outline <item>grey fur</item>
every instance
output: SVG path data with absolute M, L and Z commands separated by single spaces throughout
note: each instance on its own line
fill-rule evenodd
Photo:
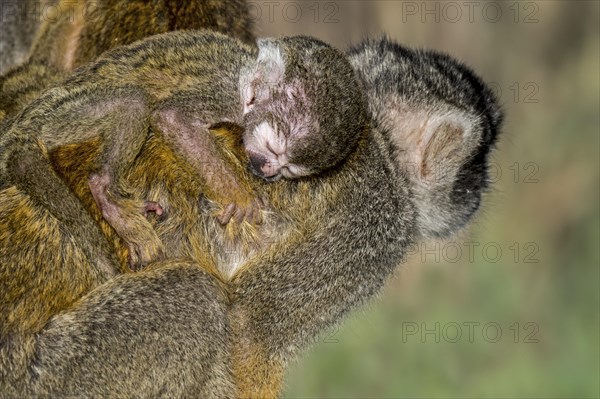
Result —
M 90 177 L 90 186 L 105 219 L 129 245 L 133 265 L 146 264 L 158 258 L 163 250 L 158 238 L 142 214 L 142 205 L 131 212 L 120 201 L 126 195 L 118 183 L 138 154 L 149 133 L 149 125 L 152 121 L 158 125 L 177 151 L 201 174 L 206 163 L 220 164 L 214 143 L 209 136 L 209 127 L 224 120 L 244 124 L 240 84 L 269 84 L 268 88 L 256 88 L 269 93 L 249 114 L 258 121 L 267 113 L 281 119 L 291 112 L 289 108 L 283 107 L 265 109 L 265 103 L 278 103 L 286 94 L 288 82 L 309 75 L 308 84 L 322 91 L 314 92 L 312 87 L 306 88 L 308 106 L 319 119 L 317 125 L 323 127 L 312 130 L 300 141 L 302 160 L 316 163 L 310 170 L 316 172 L 335 165 L 347 156 L 358 140 L 361 123 L 349 124 L 349 115 L 358 115 L 366 105 L 349 64 L 342 53 L 316 40 L 306 37 L 274 39 L 267 44 L 285 55 L 284 74 L 275 82 L 256 82 L 255 74 L 269 74 L 270 65 L 263 66 L 254 48 L 219 33 L 205 32 L 165 33 L 107 53 L 96 62 L 77 71 L 59 87 L 49 90 L 18 116 L 0 140 L 0 177 L 4 184 L 16 184 L 48 206 L 59 219 L 63 219 L 59 205 L 64 198 L 68 216 L 77 214 L 75 202 L 70 206 L 64 190 L 57 196 L 51 195 L 65 185 L 52 173 L 46 170 L 39 174 L 40 165 L 23 162 L 22 155 L 32 156 L 39 151 L 38 140 L 48 149 L 101 137 L 103 147 L 96 173 Z M 232 191 L 239 185 L 231 174 L 227 174 L 223 171 L 219 179 L 222 189 Z M 85 236 L 85 230 L 73 226 L 84 248 L 102 238 Z M 334 76 L 336 69 L 343 73 L 336 80 L 322 79 L 315 81 L 317 62 L 324 59 L 329 62 L 318 66 L 318 72 L 326 78 Z M 91 248 L 86 251 L 92 260 L 103 252 Z M 320 141 L 328 144 L 315 146 L 310 143 L 317 134 Z M 322 92 L 331 95 L 327 101 L 318 99 Z M 98 268 L 107 271 L 111 268 L 105 261 Z M 23 181 L 38 181 L 39 185 L 23 185 Z M 40 187 L 58 187 L 54 190 L 40 192 Z M 82 221 L 90 220 L 84 212 L 79 212 Z M 251 209 L 244 212 L 251 215 L 256 213 Z
M 394 44 L 369 42 L 351 54 L 351 59 L 365 80 L 375 124 L 362 126 L 365 134 L 346 161 L 318 177 L 277 183 L 289 185 L 279 208 L 271 209 L 274 214 L 289 217 L 277 233 L 273 243 L 246 261 L 244 267 L 227 283 L 228 299 L 223 299 L 212 280 L 189 264 L 154 265 L 136 275 L 118 277 L 91 292 L 72 309 L 56 317 L 36 337 L 20 338 L 2 346 L 0 381 L 6 387 L 5 392 L 41 396 L 80 394 L 76 384 L 95 375 L 99 382 L 85 386 L 98 397 L 118 396 L 231 397 L 230 363 L 222 357 L 239 341 L 266 350 L 266 364 L 286 364 L 326 329 L 338 322 L 349 312 L 377 294 L 387 279 L 403 260 L 409 246 L 422 236 L 445 235 L 468 222 L 479 202 L 469 200 L 464 204 L 447 201 L 458 189 L 469 188 L 478 199 L 485 187 L 487 158 L 495 141 L 501 118 L 494 100 L 485 86 L 447 56 L 442 60 L 439 76 L 430 80 L 427 71 L 435 56 L 415 57 L 398 51 Z M 445 107 L 440 119 L 458 113 L 458 122 L 473 121 L 478 128 L 469 130 L 467 152 L 446 152 L 433 137 L 433 155 L 425 151 L 425 165 L 432 161 L 447 161 L 447 168 L 439 184 L 419 183 L 409 172 L 402 154 L 419 147 L 399 129 L 404 122 L 391 105 L 407 103 L 406 98 L 416 99 L 409 105 L 434 113 Z M 124 342 L 136 349 L 133 354 L 144 356 L 147 366 L 145 373 L 126 369 L 130 359 L 124 355 Z M 219 370 L 221 391 L 207 388 L 206 377 L 199 369 L 208 372 Z M 442 141 L 453 148 L 464 140 L 465 135 L 453 136 L 442 130 Z M 386 78 L 370 80 L 367 74 L 374 63 L 383 67 Z M 444 217 L 429 222 L 422 213 L 425 207 Z M 264 185 L 261 193 L 267 197 L 273 193 L 273 185 Z M 157 373 L 168 372 L 171 380 L 156 380 Z M 441 188 L 450 190 L 439 197 L 435 191 Z M 422 87 L 429 87 L 422 98 L 419 92 Z M 414 109 L 409 109 L 408 118 L 414 119 Z M 398 74 L 398 70 L 420 72 Z M 385 103 L 390 96 L 398 102 Z M 273 228 L 267 220 L 264 229 Z M 382 62 L 388 55 L 393 62 Z M 173 354 L 172 347 L 182 350 Z
M 0 9 L 2 13 L 0 16 L 0 55 L 0 75 L 26 60 L 30 48 L 35 38 L 35 34 L 41 23 L 40 8 L 43 2 L 34 0 L 24 0 L 20 1 L 12 0 L 0 0 Z
M 468 222 L 479 207 L 482 194 L 488 186 L 487 168 L 489 155 L 494 147 L 502 124 L 503 114 L 492 91 L 471 69 L 448 55 L 433 51 L 408 49 L 386 38 L 376 40 L 368 40 L 349 50 L 349 58 L 362 80 L 369 100 L 369 107 L 374 121 L 388 136 L 399 164 L 408 171 L 415 188 L 415 203 L 419 211 L 419 228 L 423 237 L 447 237 Z M 449 140 L 445 136 L 435 144 L 446 147 L 441 156 L 428 159 L 432 174 L 427 178 L 420 163 L 422 157 L 415 159 L 422 133 L 417 132 L 424 123 L 433 124 L 434 137 L 454 133 L 443 131 L 448 124 L 453 125 L 463 137 L 459 140 Z
M 200 392 L 204 398 L 233 398 L 234 390 L 228 356 L 228 329 L 225 297 L 213 280 L 193 263 L 180 261 L 171 261 L 155 265 L 141 274 L 122 275 L 103 285 L 68 311 L 56 316 L 40 334 L 22 336 L 0 343 L 0 398 L 47 397 L 74 398 L 93 397 L 150 398 L 197 397 Z

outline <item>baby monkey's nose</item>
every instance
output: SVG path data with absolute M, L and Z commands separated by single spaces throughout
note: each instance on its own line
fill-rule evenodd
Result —
M 257 176 L 263 178 L 269 178 L 274 176 L 279 173 L 280 167 L 278 163 L 270 161 L 263 157 L 257 154 L 249 155 L 249 168 L 252 173 Z
M 259 177 L 263 177 L 262 171 L 262 167 L 265 162 L 266 162 L 266 159 L 258 155 L 250 155 L 249 158 L 249 168 L 252 173 Z
M 262 165 L 261 169 L 262 173 L 265 178 L 273 177 L 279 174 L 281 168 L 280 164 L 276 161 L 267 161 Z

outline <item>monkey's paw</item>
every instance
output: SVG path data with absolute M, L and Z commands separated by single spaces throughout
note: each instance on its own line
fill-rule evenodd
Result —
M 156 233 L 153 226 L 147 219 L 148 213 L 152 212 L 159 216 L 163 214 L 164 210 L 158 203 L 150 201 L 141 201 L 108 194 L 118 190 L 109 190 L 111 183 L 110 174 L 106 172 L 102 174 L 92 174 L 89 179 L 89 186 L 93 197 L 101 211 L 102 217 L 115 231 L 122 240 L 129 251 L 129 265 L 132 270 L 140 270 L 148 264 L 163 257 L 164 249 L 162 242 Z
M 154 230 L 150 225 L 145 223 L 140 219 L 138 219 L 138 215 L 130 215 L 130 223 L 127 224 L 129 228 L 121 236 L 125 241 L 129 254 L 129 265 L 132 271 L 140 271 L 150 263 L 164 258 L 164 248 L 162 242 Z M 162 207 L 159 203 L 152 201 L 145 201 L 142 210 L 139 215 L 148 216 L 148 213 L 154 213 L 158 216 L 163 215 L 164 211 Z
M 153 232 L 138 233 L 135 240 L 127 241 L 126 244 L 129 251 L 129 265 L 132 271 L 140 271 L 149 264 L 164 258 L 164 248 L 162 243 L 156 234 Z
M 246 206 L 241 206 L 235 203 L 231 203 L 225 207 L 224 211 L 216 218 L 223 226 L 230 222 L 232 218 L 238 223 L 241 223 L 246 220 L 248 223 L 258 225 L 263 223 L 262 209 L 264 206 L 264 202 L 260 199 L 254 199 Z

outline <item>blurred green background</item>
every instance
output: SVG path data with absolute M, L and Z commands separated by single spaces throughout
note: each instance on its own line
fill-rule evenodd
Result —
M 288 374 L 287 398 L 483 398 L 590 398 L 599 396 L 599 311 L 600 307 L 599 286 L 600 120 L 599 3 L 579 1 L 501 2 L 452 2 L 370 1 L 251 2 L 261 35 L 305 33 L 316 36 L 343 48 L 364 36 L 384 33 L 407 45 L 443 50 L 466 62 L 494 87 L 508 115 L 491 173 L 495 183 L 476 222 L 454 240 L 422 244 L 398 270 L 396 278 L 389 282 L 383 295 L 334 331 L 328 332 Z

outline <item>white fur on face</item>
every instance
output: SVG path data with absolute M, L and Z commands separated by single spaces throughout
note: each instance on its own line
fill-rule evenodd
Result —
M 278 86 L 284 77 L 285 71 L 285 60 L 279 44 L 271 39 L 262 39 L 258 41 L 259 52 L 257 58 L 252 65 L 241 69 L 239 84 L 240 98 L 243 105 L 243 114 L 250 112 L 256 103 L 267 101 L 270 96 L 270 89 Z
M 269 123 L 264 121 L 255 128 L 253 135 L 255 138 L 260 149 L 261 149 L 260 153 L 267 152 L 287 162 L 287 141 L 283 134 L 279 134 L 278 130 Z
M 261 171 L 266 177 L 274 177 L 278 175 L 290 179 L 306 176 L 312 174 L 311 169 L 306 166 L 290 163 L 287 140 L 283 134 L 279 134 L 277 130 L 269 122 L 264 121 L 254 129 L 252 135 L 244 140 L 246 151 L 250 154 L 258 155 L 266 161 Z
M 278 81 L 282 78 L 285 71 L 285 61 L 279 45 L 271 40 L 267 39 L 258 40 L 259 53 L 256 61 L 260 64 L 264 64 L 269 66 L 268 71 L 270 72 L 265 76 L 271 79 L 266 79 L 273 82 Z

